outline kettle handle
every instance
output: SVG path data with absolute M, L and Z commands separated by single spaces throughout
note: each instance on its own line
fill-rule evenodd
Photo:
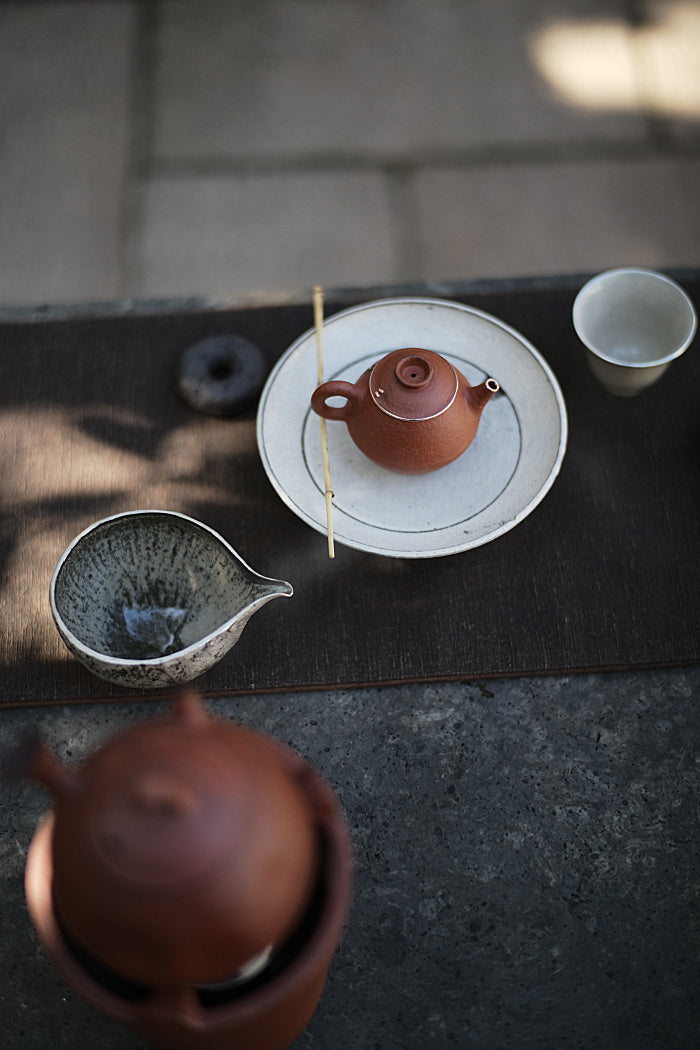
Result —
M 352 406 L 353 402 L 357 400 L 358 392 L 355 385 L 343 380 L 330 380 L 317 387 L 312 394 L 311 403 L 312 408 L 318 415 L 330 420 L 346 421 Z M 346 403 L 341 406 L 327 405 L 327 399 L 334 396 L 341 396 L 346 398 Z

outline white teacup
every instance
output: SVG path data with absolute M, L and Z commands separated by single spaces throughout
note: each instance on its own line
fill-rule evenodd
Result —
M 600 273 L 585 284 L 578 293 L 573 308 L 573 325 L 581 341 L 587 349 L 587 360 L 596 378 L 610 394 L 631 397 L 658 380 L 672 360 L 680 356 L 692 342 L 697 326 L 696 312 L 690 299 L 683 289 L 668 277 L 650 270 L 635 268 L 619 268 Z

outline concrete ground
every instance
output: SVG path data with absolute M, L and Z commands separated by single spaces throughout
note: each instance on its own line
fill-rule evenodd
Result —
M 316 0 L 135 0 L 131 2 L 5 2 L 0 8 L 0 306 L 188 295 L 227 299 L 308 289 L 316 281 L 330 287 L 578 272 L 629 263 L 656 267 L 697 265 L 700 259 L 700 0 Z
M 310 1050 L 695 1050 L 700 1022 L 697 816 L 700 797 L 697 701 L 700 667 L 645 671 L 267 695 L 210 701 L 209 708 L 218 717 L 236 719 L 297 749 L 338 793 L 351 830 L 356 860 L 355 890 L 349 923 L 317 1012 L 293 1048 Z M 31 783 L 8 788 L 0 784 L 0 1010 L 3 1050 L 147 1050 L 141 1039 L 82 1000 L 45 957 L 26 913 L 22 882 L 27 846 L 49 801 L 47 793 Z M 163 712 L 160 702 L 2 710 L 0 752 L 16 743 L 25 729 L 38 728 L 62 762 L 78 764 L 115 733 Z

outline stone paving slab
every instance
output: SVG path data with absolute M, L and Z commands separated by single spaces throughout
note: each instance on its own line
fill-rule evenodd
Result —
M 345 285 L 563 272 L 594 268 L 620 258 L 652 266 L 697 264 L 697 160 L 700 155 L 700 0 L 606 0 L 592 7 L 588 0 L 433 0 L 294 0 L 181 0 L 87 3 L 0 4 L 0 236 L 7 247 L 0 273 L 0 304 L 19 305 L 149 296 L 256 294 L 306 286 L 311 281 Z M 577 209 L 568 205 L 573 186 Z
M 199 3 L 161 3 L 158 50 L 155 156 L 161 160 L 297 156 L 304 153 L 398 156 L 503 144 L 601 139 L 638 139 L 646 133 L 638 107 L 593 111 L 563 103 L 536 63 L 538 40 L 553 18 L 575 30 L 592 19 L 589 0 L 491 0 L 487 3 L 456 3 L 452 0 L 379 0 L 375 2 L 298 0 L 265 0 L 233 5 L 222 0 Z M 625 102 L 636 105 L 633 43 L 623 0 L 608 0 L 604 14 L 617 28 L 609 58 L 624 81 Z
M 307 287 L 319 281 L 328 287 L 390 283 L 394 281 L 471 279 L 587 271 L 625 264 L 665 267 L 696 265 L 700 240 L 700 214 L 695 204 L 700 183 L 700 160 L 652 159 L 641 160 L 517 163 L 462 167 L 420 167 L 397 187 L 390 177 L 371 172 L 301 173 L 255 176 L 151 180 L 145 192 L 145 221 L 140 268 L 132 292 L 149 296 L 198 294 L 220 296 L 251 293 L 260 288 L 278 289 Z
M 154 178 L 145 189 L 142 253 L 134 293 L 150 296 L 181 294 L 231 295 L 259 288 L 295 288 L 321 282 L 330 286 L 357 283 L 380 283 L 397 275 L 388 187 L 381 173 L 324 173 L 310 172 L 275 175 L 178 179 Z
M 700 240 L 700 210 L 697 205 L 700 182 L 700 162 L 696 160 L 649 159 L 642 161 L 603 161 L 574 163 L 487 165 L 482 167 L 421 170 L 415 178 L 415 211 L 417 216 L 420 271 L 415 277 L 437 279 L 491 277 L 597 270 L 619 265 L 644 265 L 657 268 L 697 263 Z
M 0 7 L 0 186 L 0 242 L 4 245 L 0 281 L 0 302 L 19 304 L 62 300 L 116 297 L 120 295 L 121 213 L 128 130 L 128 93 L 132 22 L 132 5 L 115 2 L 94 5 L 79 3 L 10 5 Z

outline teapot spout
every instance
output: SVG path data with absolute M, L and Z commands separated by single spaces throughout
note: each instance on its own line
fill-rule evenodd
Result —
M 500 389 L 499 383 L 494 378 L 488 378 L 477 386 L 468 387 L 467 396 L 470 407 L 475 411 L 480 413 L 488 402 Z

